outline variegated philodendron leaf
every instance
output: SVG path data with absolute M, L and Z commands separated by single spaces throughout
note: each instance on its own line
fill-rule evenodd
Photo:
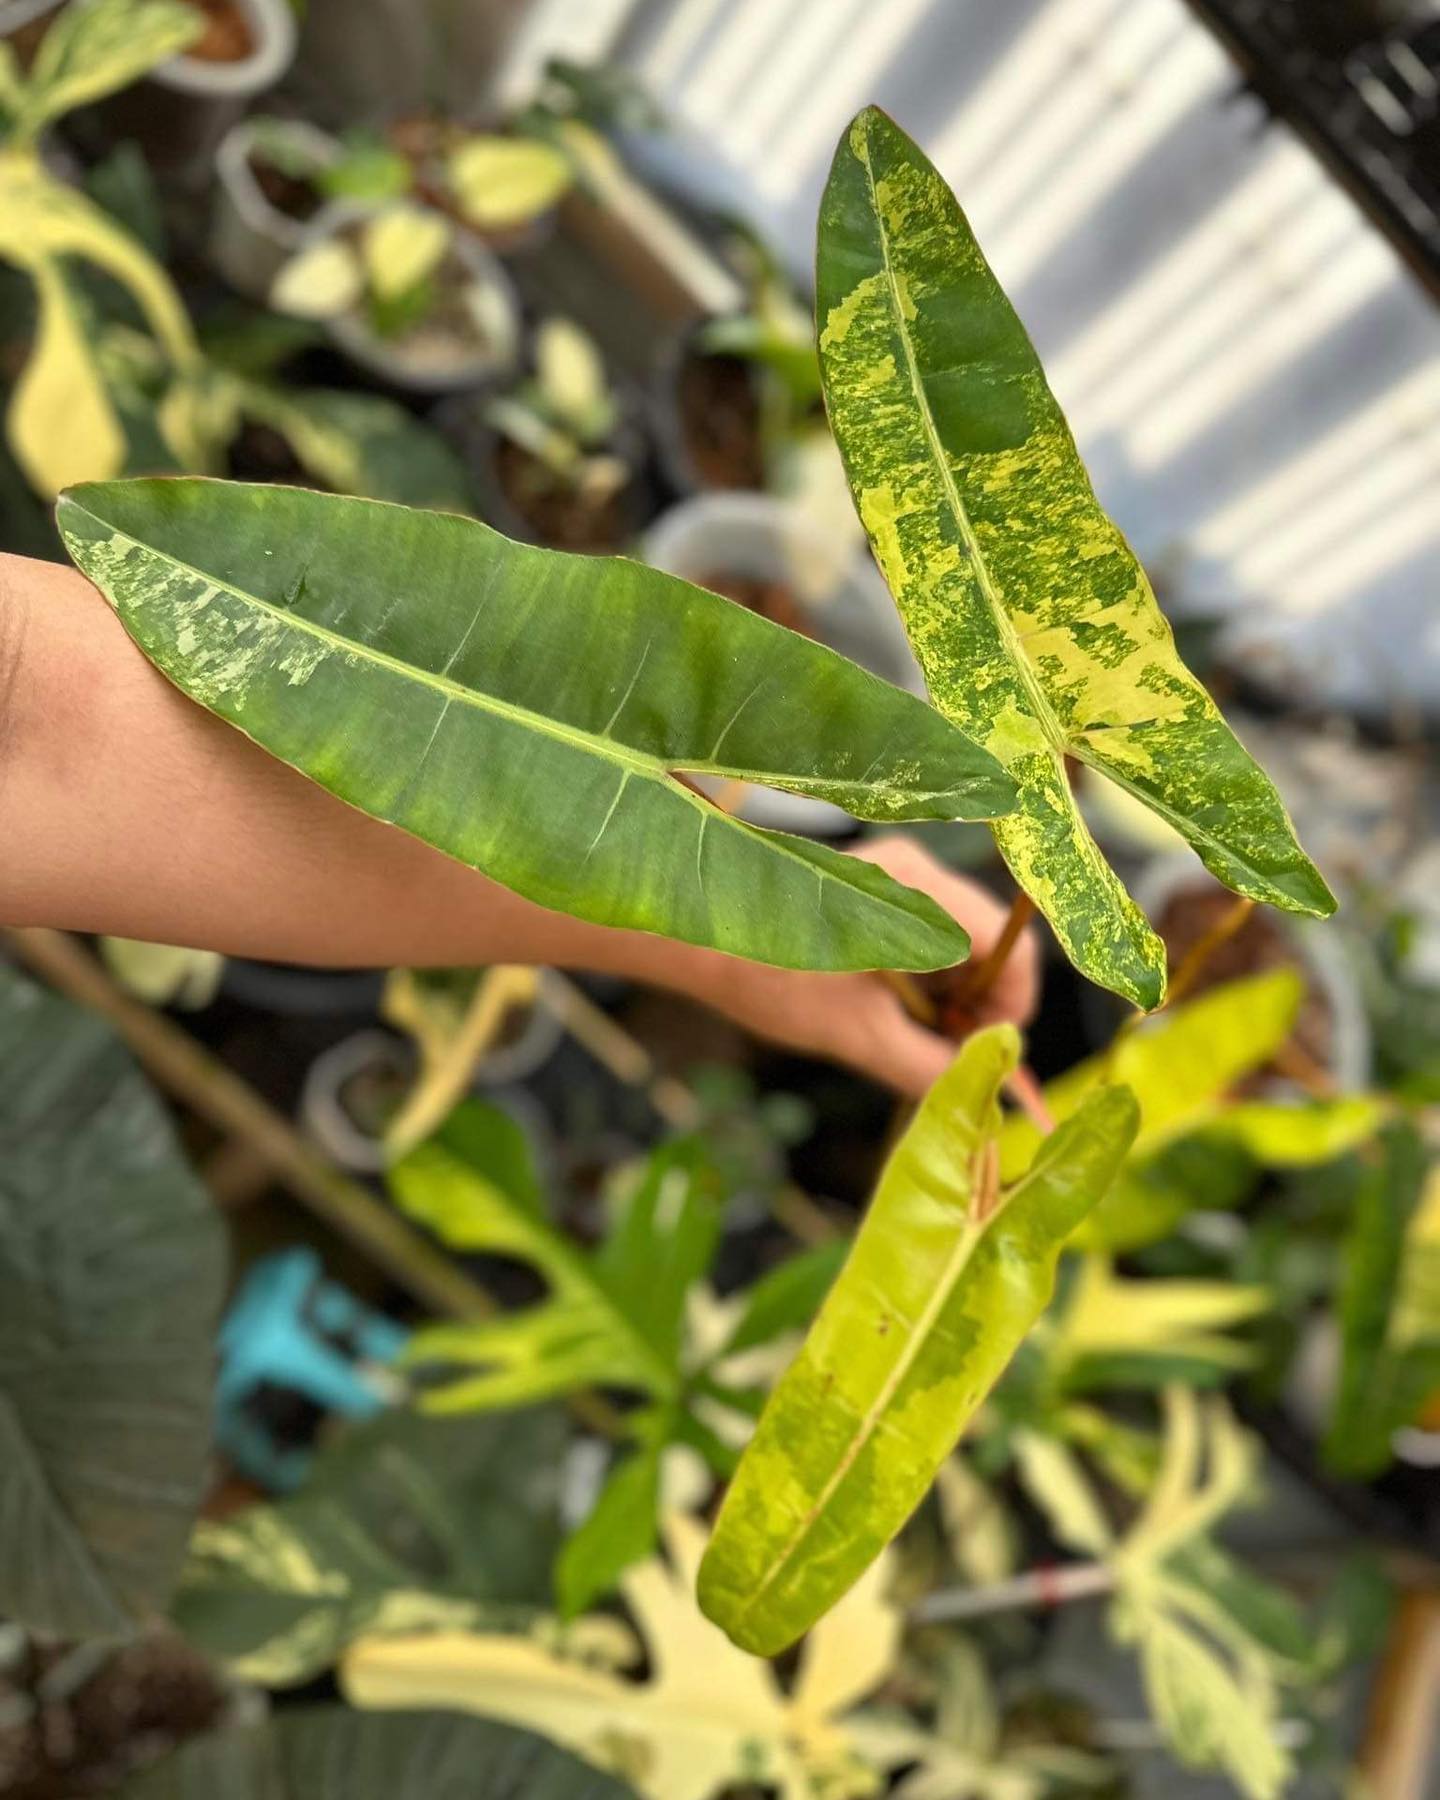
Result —
M 698 1581 L 701 1607 L 740 1647 L 774 1656 L 812 1625 L 851 1585 L 914 1511 L 960 1434 L 1048 1303 L 1064 1241 L 1107 1189 L 1129 1148 L 1138 1125 L 1137 1103 L 1125 1087 L 1100 1087 L 1048 1137 L 1019 1179 L 1002 1188 L 999 1174 L 1000 1090 L 1019 1060 L 1020 1039 L 1013 1025 L 974 1033 L 930 1092 L 889 1160 L 854 1246 L 795 1361 L 773 1391 L 726 1496 Z
M 868 107 L 840 140 L 820 210 L 816 313 L 827 406 L 858 509 L 895 596 L 937 706 L 1002 761 L 1020 784 L 1021 807 L 994 827 L 1000 850 L 1083 974 L 1149 1009 L 1164 997 L 1165 951 L 1087 832 L 1066 776 L 1067 757 L 1115 781 L 1179 830 L 1215 875 L 1238 892 L 1293 911 L 1327 916 L 1335 901 L 1298 844 L 1278 795 L 1176 654 L 1171 631 L 1127 542 L 1101 509 L 1031 343 L 984 258 L 954 196 L 919 148 L 883 113 Z
M 56 516 L 67 548 L 153 662 L 186 693 L 352 805 L 402 828 L 543 905 L 600 923 L 644 929 L 779 965 L 828 969 L 947 967 L 967 954 L 967 935 L 936 903 L 855 857 L 742 823 L 676 777 L 677 772 L 733 777 L 828 799 L 870 819 L 988 817 L 1012 803 L 1015 788 L 998 764 L 932 709 L 822 647 L 679 579 L 623 558 L 579 557 L 514 543 L 476 520 L 291 489 L 189 479 L 85 485 L 63 495 Z

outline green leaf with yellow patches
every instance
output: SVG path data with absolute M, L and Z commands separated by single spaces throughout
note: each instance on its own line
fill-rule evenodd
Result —
M 1156 811 L 1192 845 L 1208 868 L 1235 891 L 1292 911 L 1328 915 L 1335 901 L 1297 842 L 1279 796 L 1177 655 L 1171 631 L 1130 548 L 1100 507 L 1032 345 L 979 249 L 956 199 L 919 148 L 877 108 L 866 108 L 840 141 L 820 209 L 816 315 L 827 407 L 861 517 L 898 604 L 936 705 L 995 754 L 1019 782 L 1021 807 L 994 827 L 1000 850 L 1083 974 L 1148 1009 L 1164 997 L 1164 949 L 1086 830 L 1069 784 L 1066 758 L 1098 771 Z
M 754 829 L 711 803 L 676 774 L 716 774 L 827 798 L 869 819 L 986 816 L 1010 803 L 1014 786 L 995 762 L 932 709 L 825 648 L 682 580 L 626 559 L 572 556 L 512 542 L 477 520 L 289 488 L 174 479 L 82 486 L 63 495 L 56 516 L 69 554 L 105 595 L 143 652 L 184 692 L 352 805 L 402 828 L 540 904 L 603 924 L 643 929 L 778 965 L 827 969 L 946 967 L 967 953 L 967 935 L 936 903 L 866 863 L 807 840 Z
M 1008 1189 L 997 1184 L 998 1092 L 1019 1061 L 1019 1035 L 1007 1024 L 975 1033 L 927 1097 L 887 1166 L 854 1247 L 794 1364 L 774 1390 L 732 1482 L 699 1577 L 700 1605 L 738 1644 L 758 1654 L 775 1655 L 807 1629 L 846 1592 L 916 1508 L 958 1436 L 1048 1302 L 1063 1242 L 1105 1190 L 1129 1149 L 1138 1122 L 1135 1101 L 1126 1088 L 1102 1088 L 1047 1139 L 1027 1171 Z

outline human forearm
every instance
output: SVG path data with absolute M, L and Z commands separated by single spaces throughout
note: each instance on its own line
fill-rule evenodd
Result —
M 0 557 L 0 595 L 9 698 L 5 747 L 0 757 L 0 823 L 6 848 L 0 873 L 0 912 L 9 922 L 51 924 L 317 964 L 353 965 L 542 962 L 628 971 L 670 948 L 638 933 L 605 930 L 533 905 L 410 837 L 346 806 L 180 695 L 133 647 L 110 609 L 74 570 Z
M 852 1064 L 910 1092 L 921 1092 L 948 1060 L 949 1046 L 908 1021 L 893 993 L 874 977 L 800 974 L 767 968 L 638 932 L 598 927 L 535 905 L 403 833 L 345 805 L 182 696 L 141 656 L 96 590 L 74 570 L 0 556 L 0 923 L 61 926 L 276 960 L 344 966 L 460 966 L 515 961 L 610 972 L 684 991 L 763 1035 Z M 980 954 L 997 935 L 1005 912 L 988 895 L 942 870 L 911 842 L 888 839 L 872 852 L 894 875 L 930 892 L 970 930 Z M 1036 947 L 1027 939 L 994 996 L 994 1012 L 1021 1018 L 1034 1000 Z

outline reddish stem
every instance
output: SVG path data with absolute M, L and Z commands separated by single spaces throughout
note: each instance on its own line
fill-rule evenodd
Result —
M 1046 1104 L 1040 1083 L 1028 1065 L 1022 1064 L 1007 1078 L 1005 1085 L 1008 1092 L 1039 1131 L 1047 1135 L 1055 1129 L 1055 1122 Z
M 957 996 L 967 1009 L 975 1010 L 993 988 L 1000 977 L 1022 933 L 1036 912 L 1035 902 L 1025 892 L 1018 892 L 1013 900 L 1002 931 L 983 959 L 971 966 Z

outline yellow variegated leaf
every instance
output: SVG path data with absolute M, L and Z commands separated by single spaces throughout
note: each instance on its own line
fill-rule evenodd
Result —
M 324 239 L 300 251 L 280 269 L 270 291 L 270 304 L 278 311 L 302 318 L 325 320 L 338 317 L 358 303 L 364 293 L 365 277 L 363 266 L 351 246 L 339 239 Z
M 1051 1354 L 1063 1370 L 1073 1367 L 1086 1358 L 1124 1358 L 1142 1357 L 1196 1359 L 1228 1368 L 1245 1368 L 1253 1359 L 1250 1347 L 1226 1334 L 1231 1327 L 1248 1322 L 1270 1308 L 1273 1295 L 1264 1287 L 1239 1285 L 1232 1282 L 1164 1278 L 1132 1279 L 1116 1276 L 1105 1256 L 1086 1256 L 1054 1336 Z
M 19 128 L 29 138 L 55 118 L 128 85 L 148 70 L 184 50 L 204 28 L 199 9 L 180 0 L 73 0 L 58 13 L 41 41 L 26 84 Z
M 14 389 L 8 415 L 8 434 L 14 454 L 29 483 L 42 495 L 50 499 L 69 483 L 109 478 L 119 473 L 126 457 L 126 441 L 60 269 L 47 258 L 30 265 L 37 292 L 38 310 L 34 347 Z
M 1003 1580 L 1014 1573 L 1017 1563 L 1017 1534 L 1015 1525 L 994 1487 L 979 1475 L 959 1451 L 936 1471 L 935 1490 L 946 1540 L 958 1566 L 968 1582 L 978 1587 Z
M 1021 809 L 993 827 L 1003 855 L 1083 973 L 1148 1009 L 1161 1002 L 1165 983 L 1164 949 L 1092 840 L 1071 793 L 1066 758 L 1093 767 L 1145 802 L 1180 832 L 1216 876 L 1239 892 L 1293 911 L 1328 915 L 1334 899 L 1298 844 L 1279 797 L 1176 653 L 1171 631 L 1130 548 L 1100 507 L 1031 343 L 981 254 L 957 201 L 923 153 L 883 113 L 868 107 L 852 124 L 837 149 L 820 212 L 816 311 L 827 408 L 860 514 L 896 599 L 937 705 L 996 755 L 1020 783 Z
M 1106 1052 L 1079 1063 L 1044 1088 L 1045 1104 L 1057 1122 L 1069 1117 L 1091 1091 L 1108 1082 L 1129 1085 L 1140 1107 L 1140 1128 L 1131 1152 L 1131 1162 L 1144 1160 L 1178 1138 L 1212 1123 L 1221 1115 L 1227 1093 L 1243 1077 L 1265 1064 L 1290 1037 L 1304 993 L 1303 978 L 1287 967 L 1224 984 L 1118 1038 Z M 1041 1133 L 1029 1119 L 1019 1114 L 1007 1118 L 1001 1140 L 1001 1174 L 1008 1181 L 1026 1166 L 1041 1142 Z
M 1015 1434 L 1014 1447 L 1019 1474 L 1030 1497 L 1046 1515 L 1057 1541 L 1072 1551 L 1103 1559 L 1114 1547 L 1115 1539 L 1099 1499 L 1075 1455 L 1061 1439 L 1028 1429 Z
M 48 498 L 70 483 L 111 477 L 122 471 L 126 454 L 125 437 L 82 320 L 66 285 L 61 258 L 81 258 L 101 268 L 128 289 L 175 367 L 193 369 L 198 355 L 185 310 L 167 275 L 132 237 L 85 197 L 52 178 L 32 152 L 12 149 L 0 152 L 0 259 L 23 269 L 37 285 L 37 320 L 33 352 L 11 396 L 7 427 L 14 454 L 34 487 Z
M 127 288 L 142 311 L 151 330 L 176 366 L 194 365 L 199 357 L 185 308 L 168 276 L 135 239 L 83 195 L 51 177 L 33 154 L 0 151 L 0 258 L 29 271 L 40 260 L 74 256 L 93 263 Z
M 550 210 L 570 187 L 574 175 L 569 159 L 553 145 L 538 140 L 476 134 L 455 149 L 449 161 L 449 178 L 464 216 L 481 229 L 499 229 L 520 225 Z
M 572 321 L 561 316 L 544 319 L 535 332 L 534 349 L 537 383 L 548 411 L 584 437 L 603 435 L 611 423 L 613 407 L 602 358 L 592 338 Z
M 778 1789 L 784 1800 L 805 1800 L 819 1793 L 840 1800 L 879 1792 L 886 1751 L 862 1759 L 845 1712 L 884 1677 L 898 1648 L 900 1616 L 884 1597 L 890 1569 L 880 1562 L 810 1636 L 793 1689 L 785 1693 L 768 1667 L 734 1648 L 693 1606 L 693 1581 L 704 1545 L 704 1531 L 691 1519 L 672 1513 L 664 1523 L 673 1570 L 653 1559 L 624 1576 L 621 1591 L 645 1636 L 650 1676 L 640 1683 L 567 1660 L 535 1639 L 455 1632 L 420 1638 L 361 1640 L 343 1661 L 340 1680 L 347 1699 L 361 1707 L 457 1709 L 525 1726 L 628 1779 L 645 1800 L 707 1800 L 742 1784 Z M 914 1760 L 913 1741 L 897 1745 L 892 1760 Z
M 1257 1162 L 1270 1167 L 1302 1167 L 1331 1161 L 1373 1138 L 1393 1109 L 1382 1095 L 1354 1094 L 1327 1100 L 1242 1102 L 1227 1107 L 1209 1129 L 1242 1145 Z
M 995 1167 L 1000 1088 L 1019 1060 L 1019 1034 L 1008 1024 L 974 1033 L 926 1099 L 887 1163 L 858 1237 L 797 1358 L 772 1393 L 725 1498 L 699 1585 L 701 1606 L 738 1644 L 759 1654 L 776 1655 L 832 1606 L 909 1518 L 970 1419 L 1050 1300 L 1063 1241 L 1106 1189 L 1129 1148 L 1136 1126 L 1135 1102 L 1123 1088 L 1101 1089 L 1047 1139 L 1020 1180 L 1001 1188 Z
M 1182 1762 L 1199 1767 L 1223 1766 L 1248 1800 L 1279 1800 L 1292 1769 L 1291 1759 L 1275 1737 L 1275 1705 L 1266 1683 L 1244 1679 L 1251 1672 L 1229 1667 L 1203 1639 L 1161 1610 L 1143 1612 L 1133 1630 L 1148 1701 L 1173 1751 Z
M 389 207 L 367 223 L 361 238 L 361 256 L 369 286 L 379 300 L 392 300 L 410 292 L 433 273 L 450 246 L 452 231 L 448 219 L 431 209 L 404 204 Z

